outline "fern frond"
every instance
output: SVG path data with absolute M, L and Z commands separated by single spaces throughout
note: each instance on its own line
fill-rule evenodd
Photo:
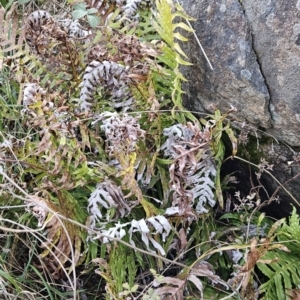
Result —
M 104 113 L 100 115 L 99 120 L 102 120 L 103 124 L 100 128 L 105 131 L 108 143 L 108 149 L 110 158 L 117 161 L 119 171 L 116 176 L 122 178 L 122 189 L 131 191 L 125 197 L 129 197 L 134 194 L 140 202 L 142 199 L 142 192 L 135 178 L 136 172 L 135 168 L 137 155 L 136 150 L 137 144 L 139 140 L 144 138 L 145 131 L 141 129 L 138 123 L 139 116 L 135 117 L 135 118 L 126 114 L 120 115 L 116 113 Z
M 125 16 L 130 18 L 132 20 L 139 20 L 139 15 L 138 11 L 143 8 L 144 8 L 151 3 L 150 0 L 126 0 L 126 2 L 122 7 L 121 5 L 121 9 Z
M 107 180 L 102 183 L 97 185 L 95 191 L 91 194 L 89 200 L 88 209 L 90 216 L 90 221 L 92 230 L 96 227 L 96 221 L 103 219 L 103 213 L 105 213 L 106 217 L 106 222 L 116 218 L 123 217 L 129 213 L 131 209 L 125 199 L 121 189 L 112 182 Z M 106 212 L 102 212 L 105 208 Z
M 77 47 L 74 37 L 74 30 L 76 29 L 78 34 L 88 35 L 78 29 L 77 27 L 74 29 L 75 24 L 71 23 L 67 24 L 62 23 L 61 26 L 47 11 L 37 10 L 28 16 L 25 26 L 25 34 L 26 40 L 33 52 L 39 56 L 42 61 L 46 64 L 49 69 L 55 69 L 57 73 L 62 71 L 66 74 L 70 74 L 73 76 L 69 79 L 73 79 L 77 84 L 79 81 L 79 75 L 83 65 L 78 54 Z M 70 30 L 69 26 L 73 26 L 73 31 Z
M 166 43 L 166 44 L 162 46 L 162 54 L 158 58 L 170 68 L 168 80 L 171 80 L 173 86 L 171 95 L 175 110 L 183 110 L 182 97 L 181 81 L 186 81 L 179 68 L 182 65 L 188 66 L 192 64 L 185 60 L 187 58 L 178 41 L 183 42 L 187 40 L 181 33 L 175 30 L 181 29 L 192 33 L 193 30 L 183 22 L 175 22 L 175 18 L 181 17 L 184 20 L 193 20 L 191 18 L 174 6 L 172 1 L 164 0 L 156 0 L 156 7 L 157 11 L 155 14 L 155 18 L 153 21 L 153 26 L 160 36 Z M 192 120 L 195 120 L 192 114 L 188 113 L 185 115 Z M 178 116 L 178 121 L 183 123 L 184 117 L 182 116 Z M 174 112 L 172 116 L 175 116 Z
M 129 248 L 121 244 L 120 244 L 112 250 L 109 256 L 109 264 L 111 272 L 112 277 L 115 282 L 117 292 L 119 293 L 123 290 L 123 286 L 127 281 L 130 287 L 133 286 L 137 273 L 139 265 L 136 260 L 135 252 Z
M 173 200 L 172 204 L 173 208 L 177 206 L 179 215 L 188 216 L 190 217 L 194 215 L 193 206 L 195 204 L 195 209 L 197 214 L 208 212 L 204 205 L 207 203 L 211 206 L 215 205 L 214 195 L 213 191 L 214 185 L 213 179 L 216 174 L 216 170 L 212 158 L 211 158 L 209 145 L 210 137 L 209 129 L 207 127 L 203 132 L 200 128 L 198 124 L 189 123 L 185 126 L 180 124 L 164 129 L 163 134 L 168 137 L 166 141 L 160 149 L 164 150 L 165 156 L 174 160 L 169 169 L 170 175 L 170 190 L 173 191 Z M 168 215 L 170 211 L 167 210 Z
M 222 192 L 220 176 L 221 168 L 225 152 L 225 147 L 222 141 L 223 132 L 226 132 L 232 144 L 232 155 L 234 156 L 237 151 L 237 139 L 234 134 L 230 126 L 229 120 L 225 126 L 224 125 L 225 118 L 232 112 L 235 112 L 236 110 L 233 106 L 229 111 L 223 114 L 218 110 L 216 110 L 214 115 L 211 115 L 209 120 L 201 120 L 201 123 L 207 127 L 211 127 L 211 138 L 210 145 L 214 155 L 214 159 L 217 165 L 217 173 L 215 177 L 215 192 L 221 209 L 223 208 L 224 204 L 223 196 Z
M 300 243 L 300 220 L 299 216 L 295 207 L 293 207 L 292 213 L 288 220 L 288 223 L 290 224 L 285 223 L 282 227 L 278 235 L 284 237 L 284 235 L 288 235 L 286 236 L 291 240 L 295 240 Z
M 36 83 L 28 83 L 30 84 L 26 84 L 23 91 L 23 101 L 24 109 L 28 110 L 30 105 L 42 100 L 42 97 L 44 97 L 47 95 L 47 91 L 46 91 L 42 88 Z
M 83 230 L 72 223 L 61 219 L 57 216 L 49 212 L 49 209 L 62 215 L 67 218 L 80 222 L 84 222 L 86 218 L 86 214 L 80 207 L 78 202 L 66 191 L 61 190 L 57 193 L 56 204 L 50 199 L 51 196 L 47 199 L 36 196 L 31 196 L 28 200 L 28 204 L 34 204 L 32 211 L 39 221 L 39 226 L 45 225 L 47 229 L 45 233 L 47 240 L 40 246 L 45 249 L 40 255 L 47 267 L 52 271 L 52 275 L 57 278 L 63 265 L 71 259 L 75 266 L 84 260 L 84 253 L 82 253 L 82 247 L 85 242 L 86 236 Z
M 288 218 L 288 222 L 284 222 L 283 226 L 280 229 L 278 233 L 278 238 L 280 242 L 286 242 L 287 240 L 290 241 L 287 245 L 287 247 L 293 252 L 291 253 L 300 254 L 299 246 L 300 244 L 300 219 L 297 211 L 295 207 L 293 207 L 292 213 L 290 217 Z
M 58 22 L 67 33 L 69 37 L 76 38 L 84 39 L 85 38 L 90 34 L 91 34 L 91 31 L 85 30 L 80 24 L 78 20 L 72 21 L 74 20 L 68 19 L 64 19 L 62 20 L 58 20 Z
M 102 61 L 104 62 L 92 61 L 86 69 L 81 85 L 80 102 L 80 107 L 82 111 L 90 111 L 92 106 L 93 98 L 93 93 L 96 89 L 98 85 L 102 83 L 104 90 L 104 97 L 108 98 L 111 101 L 114 108 L 124 108 L 125 110 L 132 105 L 133 101 L 128 85 L 128 69 L 121 65 L 111 61 Z
M 44 34 L 43 30 L 43 26 L 46 26 L 48 22 L 49 23 L 53 22 L 54 20 L 51 15 L 47 12 L 42 10 L 37 10 L 39 11 L 35 11 L 29 15 L 26 21 L 25 28 L 25 35 L 26 41 L 33 51 L 37 51 L 35 52 L 40 53 L 44 50 L 44 48 L 48 46 L 45 42 L 46 36 L 46 31 Z
M 269 251 L 260 259 L 272 261 L 269 265 L 261 262 L 257 262 L 257 266 L 262 273 L 268 278 L 268 281 L 264 283 L 260 286 L 260 291 L 263 295 L 263 299 L 284 299 L 288 300 L 289 298 L 286 292 L 288 288 L 291 289 L 297 287 L 300 283 L 300 263 L 297 255 L 280 251 Z
M 137 181 L 140 182 L 141 182 L 142 186 L 148 186 L 152 178 L 153 171 L 152 164 L 152 160 L 150 156 L 150 155 L 146 157 L 141 157 L 139 154 L 135 163 L 135 167 L 137 175 Z
M 123 228 L 130 226 L 128 231 L 129 241 L 133 246 L 136 246 L 134 239 L 140 235 L 142 241 L 147 250 L 154 253 L 156 252 L 151 249 L 150 242 L 153 248 L 160 252 L 161 255 L 166 255 L 166 251 L 164 250 L 162 246 L 157 240 L 158 234 L 161 236 L 161 240 L 162 244 L 165 242 L 171 231 L 171 226 L 168 221 L 164 216 L 160 215 L 155 215 L 157 216 L 139 220 L 138 221 L 133 219 L 131 222 L 124 224 L 117 224 L 107 230 L 105 229 L 101 230 L 101 233 L 113 238 L 122 238 L 125 236 L 125 232 Z M 105 237 L 103 242 L 108 242 L 109 237 Z M 154 240 L 154 236 L 156 237 Z
M 54 186 L 56 190 L 64 189 L 68 190 L 80 185 L 85 184 L 83 178 L 92 177 L 100 179 L 104 177 L 95 169 L 89 168 L 86 161 L 88 154 L 83 152 L 88 148 L 97 147 L 101 153 L 102 146 L 100 142 L 101 138 L 95 136 L 95 132 L 85 126 L 85 122 L 79 125 L 73 114 L 69 111 L 69 107 L 57 102 L 54 95 L 49 94 L 37 84 L 26 84 L 24 90 L 24 94 L 23 99 L 26 124 L 30 128 L 39 132 L 39 137 L 35 141 L 25 140 L 25 147 L 19 147 L 13 150 L 19 155 L 19 158 L 30 166 L 42 162 L 43 166 L 39 168 L 41 175 L 36 177 L 33 182 L 38 185 L 42 185 L 44 190 L 53 190 Z M 78 135 L 80 131 L 80 142 L 76 137 L 76 132 Z M 37 158 L 41 155 L 40 162 Z M 27 172 L 32 172 L 31 168 Z M 43 173 L 44 177 L 40 177 Z M 44 174 L 45 170 L 47 174 Z
M 127 114 L 120 115 L 116 113 L 104 113 L 100 115 L 99 120 L 103 119 L 103 125 L 101 125 L 101 129 L 105 132 L 109 145 L 110 143 L 109 149 L 111 154 L 121 152 L 119 151 L 124 151 L 124 154 L 129 154 L 134 151 L 137 144 L 138 140 L 144 138 L 145 134 L 145 131 L 141 129 L 140 125 L 138 122 L 140 116 L 133 117 Z
M 151 235 L 150 224 L 155 228 L 156 232 L 151 234 L 155 235 L 159 232 L 162 236 L 162 240 L 165 241 L 165 239 L 169 234 L 171 230 L 171 226 L 167 220 L 164 216 L 155 216 L 157 217 L 152 217 L 145 220 L 143 219 L 137 221 L 132 219 L 131 226 L 129 232 L 130 243 L 135 246 L 135 243 L 133 239 L 133 233 L 135 236 L 138 231 L 141 235 L 141 239 L 145 246 L 148 251 L 155 253 L 150 247 L 149 243 L 151 243 L 154 248 L 159 251 L 161 255 L 167 255 L 161 244 L 154 239 Z
M 19 24 L 19 18 L 17 14 L 16 7 L 17 9 L 17 3 L 14 3 L 7 12 L 2 6 L 0 9 L 0 55 L 8 56 L 9 55 L 13 57 L 18 57 L 22 55 L 23 51 L 22 51 L 24 39 L 24 33 L 20 30 L 23 24 Z

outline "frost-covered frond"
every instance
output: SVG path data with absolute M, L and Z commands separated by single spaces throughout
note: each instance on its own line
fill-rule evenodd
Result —
M 68 36 L 67 31 L 64 31 L 57 21 L 46 11 L 38 10 L 31 13 L 27 19 L 25 26 L 25 37 L 28 44 L 34 52 L 44 56 L 49 56 L 56 55 L 58 50 L 62 51 L 62 47 L 56 48 L 58 41 L 63 42 Z
M 171 230 L 171 227 L 169 223 L 165 217 L 160 215 L 156 215 L 158 216 L 154 216 L 147 219 L 148 223 L 149 223 L 156 229 L 156 233 L 155 234 L 159 233 L 162 235 L 162 239 L 164 243 L 166 240 L 166 238 L 169 234 Z
M 155 253 L 150 247 L 149 241 L 153 247 L 161 253 L 162 256 L 166 254 L 164 250 L 160 244 L 152 237 L 159 233 L 162 237 L 163 241 L 165 241 L 165 239 L 169 234 L 171 230 L 171 227 L 167 219 L 163 216 L 158 215 L 158 216 L 153 217 L 146 219 L 142 219 L 138 221 L 134 220 L 131 221 L 131 226 L 129 230 L 130 243 L 135 246 L 135 242 L 133 240 L 133 236 L 139 231 L 141 238 L 148 251 Z M 156 232 L 151 232 L 151 226 L 156 230 Z
M 138 121 L 140 117 L 133 117 L 127 114 L 109 113 L 101 113 L 99 120 L 102 120 L 103 123 L 100 128 L 104 131 L 108 141 L 110 145 L 109 149 L 111 153 L 124 149 L 124 146 L 126 146 L 126 152 L 129 153 L 135 150 L 136 144 L 139 139 L 144 138 L 145 131 L 140 128 Z
M 142 192 L 136 180 L 136 169 L 135 169 L 137 153 L 136 152 L 136 145 L 139 139 L 144 139 L 145 131 L 140 128 L 139 120 L 139 116 L 133 117 L 126 114 L 120 115 L 116 113 L 111 113 L 107 112 L 100 115 L 99 119 L 96 121 L 102 121 L 101 129 L 105 132 L 108 148 L 109 155 L 113 162 L 117 162 L 119 172 L 115 175 L 122 178 L 121 184 L 123 190 L 130 191 L 126 196 L 126 198 L 134 195 L 140 202 L 143 197 Z
M 37 10 L 30 14 L 27 19 L 25 26 L 25 37 L 28 44 L 33 50 L 37 50 L 38 53 L 40 53 L 40 48 L 45 48 L 50 46 L 46 43 L 49 41 L 50 37 L 54 37 L 58 39 L 69 37 L 70 38 L 84 38 L 88 36 L 91 32 L 83 29 L 77 20 L 74 21 L 70 19 L 56 20 L 46 11 L 41 10 Z
M 135 19 L 139 17 L 138 13 L 137 12 L 140 7 L 141 9 L 141 6 L 147 4 L 145 3 L 150 1 L 140 0 L 127 0 L 125 5 L 123 5 L 122 10 L 127 17 L 134 17 Z
M 104 92 L 103 96 L 112 102 L 112 107 L 117 108 L 124 107 L 125 111 L 133 102 L 133 98 L 131 94 L 130 90 L 128 86 L 128 68 L 121 65 L 112 61 L 105 61 L 101 62 L 97 61 L 92 61 L 87 67 L 81 84 L 80 101 L 80 107 L 82 111 L 91 111 L 91 108 L 94 101 L 92 96 L 99 85 L 103 87 Z
M 91 6 L 89 7 L 93 7 L 97 9 L 98 9 L 102 6 L 105 1 L 106 0 L 90 0 L 86 2 Z
M 40 100 L 44 99 L 47 94 L 47 92 L 41 87 L 36 83 L 26 83 L 23 92 L 23 105 L 24 109 L 28 109 L 30 105 L 37 102 L 38 101 L 42 101 Z
M 30 124 L 31 126 L 46 129 L 45 126 L 48 126 L 47 120 L 51 121 L 51 126 L 55 126 L 55 121 L 59 120 L 61 121 L 65 120 L 69 117 L 68 113 L 60 111 L 56 108 L 54 103 L 55 93 L 49 95 L 48 91 L 39 86 L 37 83 L 28 83 L 24 85 L 23 94 L 23 108 L 22 113 L 25 117 L 25 112 L 27 116 L 27 124 Z M 66 116 L 62 116 L 63 113 Z
M 46 24 L 54 21 L 54 20 L 51 15 L 47 12 L 42 10 L 37 10 L 39 11 L 35 11 L 28 16 L 25 26 L 25 37 L 28 44 L 31 48 L 32 50 L 36 50 L 39 54 L 43 48 L 48 46 L 45 44 L 45 39 L 46 37 L 44 32 L 43 31 L 43 26 L 48 25 Z
M 24 85 L 23 96 L 23 113 L 29 113 L 28 124 L 34 127 L 42 128 L 44 133 L 50 130 L 55 130 L 60 131 L 64 136 L 66 132 L 74 136 L 74 131 L 72 126 L 68 126 L 69 121 L 71 117 L 67 107 L 56 107 L 54 100 L 57 94 L 53 93 L 51 94 L 47 91 L 35 83 L 28 83 Z
M 119 222 L 112 227 L 110 223 L 108 228 L 100 228 L 99 233 L 94 239 L 99 237 L 104 243 L 108 243 L 114 239 L 122 239 L 128 232 L 129 236 L 129 243 L 136 247 L 134 240 L 142 240 L 148 251 L 155 253 L 153 248 L 160 252 L 161 255 L 166 255 L 166 253 L 162 246 L 159 242 L 158 235 L 161 237 L 161 241 L 165 243 L 167 238 L 171 232 L 171 226 L 168 221 L 165 217 L 161 215 L 157 215 L 146 219 L 136 220 L 134 219 L 130 222 L 122 224 Z M 94 229 L 94 225 L 91 223 L 90 227 Z M 111 198 L 106 202 L 110 201 L 111 203 Z M 125 228 L 129 228 L 126 232 Z M 107 206 L 109 205 L 106 203 L 104 204 Z M 102 199 L 101 202 L 104 203 Z
M 126 234 L 126 230 L 123 228 L 127 226 L 131 223 L 121 224 L 118 222 L 115 226 L 108 229 L 102 229 L 100 235 L 103 243 L 108 243 L 112 240 L 109 238 L 116 239 L 122 239 Z
M 135 163 L 135 167 L 137 175 L 137 180 L 139 183 L 140 181 L 142 185 L 145 186 L 149 185 L 150 182 L 152 177 L 153 177 L 153 172 L 152 161 L 151 157 L 146 156 L 148 157 L 137 158 L 137 159 Z
M 75 43 L 76 39 L 72 36 L 76 34 L 82 38 L 87 34 L 82 31 L 80 31 L 77 22 L 72 22 L 62 21 L 62 24 L 47 12 L 41 10 L 37 10 L 30 14 L 25 23 L 25 38 L 33 53 L 37 55 L 42 62 L 41 70 L 45 68 L 46 74 L 43 76 L 49 76 L 49 72 L 58 75 L 61 71 L 63 74 L 64 78 L 63 78 L 67 85 L 72 84 L 72 78 L 75 82 L 79 81 L 79 74 L 82 68 L 81 59 L 79 56 L 78 45 Z
M 139 12 L 140 10 L 150 6 L 154 6 L 155 1 L 147 0 L 110 0 L 109 3 L 115 5 L 118 10 L 120 11 L 119 16 L 119 18 L 122 18 L 124 22 L 125 20 L 130 21 L 130 22 L 134 21 L 138 21 L 140 16 L 139 17 Z M 97 7 L 101 7 L 98 4 Z
M 166 142 L 162 145 L 161 149 L 164 150 L 165 155 L 171 158 L 177 157 L 178 153 L 176 150 L 176 144 L 182 144 L 185 149 L 188 149 L 190 142 L 192 146 L 201 148 L 200 144 L 204 143 L 203 146 L 209 142 L 210 136 L 206 128 L 202 131 L 197 123 L 192 124 L 189 121 L 187 125 L 177 124 L 163 130 L 163 133 L 167 138 Z
M 92 192 L 88 201 L 88 211 L 90 215 L 91 228 L 95 228 L 97 220 L 101 221 L 105 217 L 104 221 L 108 221 L 113 218 L 123 217 L 129 213 L 131 209 L 126 201 L 122 192 L 120 188 L 114 183 L 111 181 L 107 180 L 99 184 L 98 184 L 94 192 Z M 116 210 L 112 213 L 113 212 L 108 210 L 112 209 Z
M 173 193 L 172 207 L 178 207 L 177 212 L 181 215 L 188 217 L 192 217 L 196 214 L 207 212 L 205 205 L 209 203 L 210 207 L 215 205 L 214 195 L 213 191 L 214 187 L 213 179 L 216 174 L 216 170 L 212 159 L 209 145 L 210 135 L 207 128 L 201 129 L 199 123 L 189 123 L 186 125 L 178 124 L 164 130 L 163 132 L 167 139 L 161 148 L 163 150 L 166 157 L 173 159 L 173 163 L 169 167 L 170 175 L 170 188 Z M 169 215 L 171 210 L 167 212 Z
M 195 210 L 197 214 L 206 213 L 209 211 L 205 208 L 205 204 L 209 204 L 210 207 L 213 207 L 216 203 L 213 192 L 215 185 L 213 180 L 216 175 L 216 169 L 214 164 L 211 158 L 211 156 L 207 156 L 202 162 L 197 165 L 197 172 L 193 175 L 187 177 L 186 184 L 190 189 L 193 199 L 193 204 L 196 203 Z
M 90 31 L 83 29 L 78 20 L 72 21 L 74 20 L 68 19 L 64 19 L 62 20 L 58 20 L 59 23 L 64 30 L 65 31 L 66 31 L 69 37 L 76 38 L 86 38 L 90 33 L 91 35 L 91 31 Z
M 149 5 L 153 2 L 150 0 L 106 0 L 89 0 L 88 3 L 89 7 L 93 7 L 98 9 L 105 4 L 115 4 L 119 7 L 124 11 L 125 11 L 130 8 L 135 10 L 146 5 Z

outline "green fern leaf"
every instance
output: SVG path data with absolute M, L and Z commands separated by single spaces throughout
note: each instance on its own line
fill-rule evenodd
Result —
M 194 30 L 186 24 L 182 22 L 178 22 L 180 23 L 175 24 L 173 28 L 175 29 L 176 28 L 180 28 L 190 32 L 194 32 Z M 186 19 L 188 19 L 187 16 Z
M 285 294 L 286 290 L 296 287 L 300 282 L 300 263 L 298 257 L 290 253 L 288 254 L 284 252 L 278 251 L 268 251 L 260 260 L 270 260 L 272 261 L 269 265 L 258 261 L 257 266 L 262 273 L 267 277 L 268 277 L 268 281 L 264 283 L 260 286 L 260 292 L 264 295 L 262 299 L 288 299 Z
M 287 246 L 292 252 L 293 253 L 300 253 L 299 247 L 300 243 L 300 220 L 299 216 L 295 207 L 293 207 L 293 210 L 291 216 L 290 216 L 288 224 L 285 222 L 278 233 L 278 237 L 279 241 L 289 241 L 287 245 Z
M 186 81 L 186 80 L 179 70 L 180 65 L 189 66 L 191 63 L 182 58 L 188 58 L 177 41 L 186 42 L 188 39 L 183 34 L 176 31 L 177 28 L 183 29 L 189 32 L 193 31 L 189 26 L 180 21 L 176 23 L 178 17 L 185 21 L 192 19 L 186 15 L 181 7 L 173 4 L 172 0 L 156 0 L 156 4 L 157 12 L 153 21 L 153 27 L 164 41 L 166 43 L 162 48 L 162 54 L 157 58 L 171 68 L 170 76 L 172 76 L 165 81 L 171 81 L 173 85 L 173 91 L 171 96 L 174 107 L 172 111 L 172 115 L 179 123 L 185 122 L 185 117 L 195 121 L 195 117 L 189 113 L 182 114 L 184 113 L 175 114 L 175 110 L 184 110 L 182 103 L 182 98 L 181 96 L 183 92 L 181 88 L 181 81 Z
M 23 51 L 22 49 L 24 40 L 24 36 L 23 32 L 20 33 L 19 19 L 17 13 L 17 3 L 14 3 L 7 12 L 3 7 L 0 10 L 0 55 L 6 56 L 10 55 L 10 59 L 11 58 L 19 57 L 23 55 Z
M 289 219 L 289 225 L 288 227 L 285 223 L 284 229 L 286 229 L 291 235 L 293 239 L 296 239 L 300 241 L 300 220 L 299 215 L 298 215 L 295 207 L 293 207 L 293 210 L 290 218 Z

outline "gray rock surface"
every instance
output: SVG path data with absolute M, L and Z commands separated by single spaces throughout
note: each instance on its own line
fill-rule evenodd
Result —
M 270 93 L 270 112 L 273 123 L 273 128 L 269 131 L 279 139 L 284 141 L 293 146 L 300 146 L 300 1 L 272 0 L 243 0 L 242 2 L 246 16 L 253 33 L 253 45 Z
M 211 111 L 214 105 L 223 111 L 227 110 L 230 104 L 234 105 L 238 110 L 237 116 L 241 120 L 245 119 L 255 125 L 264 128 L 278 139 L 287 143 L 292 146 L 300 146 L 300 0 L 222 0 L 218 1 L 202 0 L 179 0 L 189 15 L 198 19 L 192 24 L 214 68 L 213 72 L 209 67 L 194 38 L 191 35 L 189 45 L 184 45 L 184 49 L 194 65 L 193 67 L 184 69 L 184 74 L 190 80 L 184 87 L 187 93 L 186 98 L 187 107 L 192 110 Z
M 205 0 L 180 0 L 188 14 L 197 19 L 193 24 L 193 26 L 213 66 L 214 70 L 210 69 L 193 36 L 190 36 L 190 42 L 183 46 L 191 61 L 195 65 L 184 69 L 184 74 L 189 81 L 183 86 L 186 93 L 185 103 L 191 110 L 204 111 L 212 111 L 215 106 L 223 111 L 229 110 L 230 104 L 236 107 L 238 111 L 237 116 L 241 121 L 245 119 L 253 124 L 266 128 L 270 126 L 270 116 L 268 111 L 269 99 L 269 93 L 256 58 L 256 55 L 252 48 L 252 40 L 250 31 L 241 5 L 238 0 L 217 1 Z

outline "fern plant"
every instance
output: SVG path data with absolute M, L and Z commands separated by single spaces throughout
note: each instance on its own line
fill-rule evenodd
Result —
M 12 25 L 21 30 L 21 22 L 8 16 L 18 12 L 15 6 L 8 11 L 1 11 L 4 29 L 1 33 L 1 48 L 6 68 L 12 61 L 21 75 L 16 80 L 20 87 L 18 113 L 27 134 L 11 137 L 9 143 L 3 140 L 0 147 L 5 156 L 1 174 L 7 189 L 15 197 L 21 197 L 31 214 L 37 218 L 36 225 L 44 234 L 40 244 L 39 263 L 57 280 L 68 278 L 69 284 L 75 286 L 72 296 L 76 299 L 77 267 L 83 264 L 102 262 L 96 272 L 104 279 L 107 297 L 122 298 L 124 285 L 138 295 L 142 290 L 157 297 L 183 297 L 183 291 L 193 285 L 204 299 L 205 291 L 203 278 L 210 283 L 225 283 L 214 272 L 213 267 L 208 261 L 200 260 L 201 253 L 211 246 L 211 233 L 214 229 L 212 208 L 218 201 L 221 207 L 220 169 L 224 154 L 221 138 L 225 132 L 232 140 L 234 156 L 236 149 L 234 135 L 227 120 L 228 113 L 223 115 L 218 110 L 206 119 L 199 120 L 189 112 L 183 111 L 181 81 L 185 79 L 180 72 L 180 65 L 190 65 L 178 42 L 188 41 L 179 30 L 192 31 L 185 22 L 190 19 L 179 5 L 175 5 L 169 0 L 156 0 L 156 7 L 151 10 L 149 1 L 105 1 L 89 1 L 73 6 L 73 16 L 76 20 L 66 19 L 45 10 L 32 11 L 22 22 L 24 31 L 20 31 L 20 41 Z M 174 270 L 174 285 L 168 275 L 159 284 L 153 279 L 153 275 L 166 270 L 170 262 Z M 80 17 L 92 17 L 105 20 L 101 26 L 90 26 Z M 148 283 L 144 287 L 141 279 L 147 273 Z M 158 289 L 151 291 L 150 286 L 156 284 Z M 136 250 L 136 255 L 131 254 L 132 248 Z M 176 262 L 167 259 L 169 254 Z M 156 270 L 148 275 L 148 269 Z M 140 7 L 148 8 L 141 13 Z M 192 265 L 187 268 L 183 261 Z
M 283 243 L 287 252 L 275 248 L 275 251 L 268 251 L 262 258 L 263 260 L 267 260 L 271 263 L 257 263 L 258 269 L 268 278 L 267 281 L 260 286 L 260 293 L 262 293 L 264 299 L 290 299 L 288 291 L 299 287 L 300 281 L 300 275 L 299 250 L 300 236 L 299 225 L 300 219 L 295 207 L 294 207 L 291 215 L 288 221 L 285 221 L 277 233 L 278 242 Z
M 179 29 L 189 32 L 193 32 L 193 29 L 181 20 L 194 20 L 187 15 L 179 4 L 174 5 L 172 1 L 156 0 L 157 12 L 153 21 L 153 26 L 165 43 L 163 44 L 161 49 L 162 53 L 159 57 L 160 60 L 169 67 L 169 69 L 166 75 L 171 83 L 172 81 L 172 87 L 171 91 L 172 101 L 174 105 L 173 110 L 184 110 L 181 96 L 183 92 L 181 88 L 181 80 L 186 81 L 186 80 L 180 71 L 180 65 L 189 66 L 192 64 L 187 61 L 187 56 L 186 55 L 180 46 L 179 42 L 186 42 L 189 40 L 181 34 Z M 192 114 L 186 113 L 186 114 L 191 120 L 195 119 Z M 183 119 L 179 112 L 178 121 L 182 123 Z

